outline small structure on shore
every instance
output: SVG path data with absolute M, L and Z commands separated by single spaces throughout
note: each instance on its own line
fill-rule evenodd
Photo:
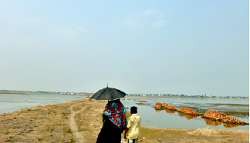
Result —
M 148 101 L 142 100 L 137 101 L 140 102 L 146 102 Z

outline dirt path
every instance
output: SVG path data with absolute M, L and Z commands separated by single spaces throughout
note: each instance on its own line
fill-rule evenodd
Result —
M 85 105 L 81 110 L 74 111 L 73 108 L 77 106 L 81 106 L 82 103 L 75 105 L 71 105 L 70 110 L 71 110 L 70 119 L 70 125 L 71 131 L 74 136 L 74 140 L 79 143 L 87 143 L 85 139 L 84 140 L 84 136 L 81 134 L 82 133 L 78 131 L 78 126 L 75 120 L 75 115 L 82 113 L 83 114 L 87 114 L 82 112 L 84 112 L 84 110 L 88 109 L 86 108 L 92 106 L 97 102 L 95 101 L 89 105 Z M 126 143 L 128 142 L 123 139 L 123 135 L 122 138 L 121 143 Z
M 72 133 L 74 136 L 74 140 L 75 138 L 76 142 L 82 143 L 86 143 L 86 142 L 83 137 L 78 131 L 78 127 L 76 123 L 74 118 L 75 116 L 75 114 L 77 114 L 81 112 L 87 108 L 85 107 L 84 107 L 80 110 L 75 112 L 73 109 L 74 106 L 77 106 L 75 105 L 71 105 L 70 110 L 71 110 L 70 121 L 70 125 Z

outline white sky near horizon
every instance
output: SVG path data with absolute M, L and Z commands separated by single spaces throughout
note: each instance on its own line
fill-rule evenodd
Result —
M 0 90 L 32 90 L 85 92 L 95 92 L 102 88 L 106 87 L 106 82 L 111 87 L 117 88 L 127 93 L 150 94 L 180 94 L 193 95 L 202 94 L 220 96 L 249 96 L 249 0 L 230 1 L 206 0 L 152 1 L 67 1 L 63 0 L 59 1 L 0 0 L 0 82 Z

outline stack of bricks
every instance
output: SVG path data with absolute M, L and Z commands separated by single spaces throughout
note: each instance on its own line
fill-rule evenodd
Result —
M 156 102 L 155 106 L 153 107 L 157 110 L 161 110 L 162 108 L 162 104 L 160 102 Z
M 176 110 L 182 113 L 189 114 L 193 115 L 198 116 L 201 114 L 189 108 L 185 107 L 180 107 Z
M 227 116 L 220 119 L 220 120 L 225 123 L 236 124 L 238 124 L 245 125 L 246 123 L 240 120 L 230 116 Z
M 224 117 L 226 117 L 226 114 L 224 113 L 218 112 L 215 110 L 206 110 L 206 111 L 203 117 L 215 120 L 218 120 Z
M 148 101 L 142 100 L 137 101 L 140 102 L 146 102 Z
M 166 109 L 171 110 L 175 110 L 175 106 L 170 105 L 166 103 L 162 103 L 162 106 Z
M 226 114 L 224 113 L 218 112 L 215 110 L 207 110 L 204 115 L 203 118 L 207 118 L 215 120 L 217 120 L 221 121 L 225 123 L 236 124 L 240 124 L 245 125 L 246 123 L 240 120 L 236 119 L 235 118 L 230 116 L 226 116 Z

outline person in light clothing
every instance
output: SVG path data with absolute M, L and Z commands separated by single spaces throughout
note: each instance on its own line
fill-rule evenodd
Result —
M 139 134 L 140 136 L 141 126 L 141 120 L 140 116 L 136 115 L 137 111 L 137 107 L 133 106 L 132 105 L 130 112 L 131 112 L 131 116 L 128 118 L 128 122 L 124 137 L 127 139 L 128 139 L 128 143 L 136 143 L 138 142 Z

